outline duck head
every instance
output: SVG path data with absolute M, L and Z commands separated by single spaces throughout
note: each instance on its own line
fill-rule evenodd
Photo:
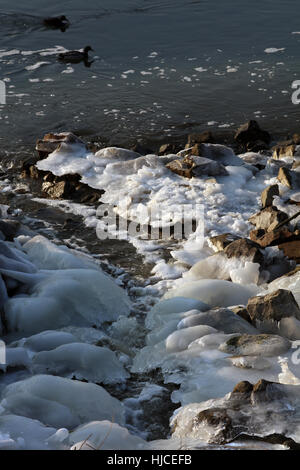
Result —
M 88 54 L 89 51 L 94 51 L 91 46 L 86 46 L 84 49 L 84 53 L 87 54 Z
M 70 23 L 68 19 L 67 19 L 65 15 L 63 15 L 59 17 L 60 21 L 63 22 Z

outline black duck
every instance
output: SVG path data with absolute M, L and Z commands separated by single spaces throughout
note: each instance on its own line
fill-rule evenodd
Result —
M 89 51 L 93 51 L 93 50 L 90 46 L 86 46 L 83 50 L 84 51 L 69 51 L 64 53 L 60 53 L 58 56 L 58 60 L 67 63 L 74 63 L 85 62 L 85 64 L 89 64 L 89 57 L 88 55 Z
M 70 23 L 68 19 L 63 15 L 62 16 L 56 17 L 49 17 L 44 19 L 43 22 L 44 25 L 49 28 L 56 29 L 61 29 L 62 33 L 63 32 L 69 27 Z

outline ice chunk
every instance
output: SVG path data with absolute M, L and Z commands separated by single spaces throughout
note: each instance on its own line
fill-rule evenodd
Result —
M 101 386 L 49 375 L 35 375 L 35 376 L 9 385 L 3 390 L 1 405 L 5 411 L 38 420 L 47 425 L 59 428 L 63 427 L 69 429 L 84 423 L 93 419 L 104 420 L 113 420 L 118 423 L 123 424 L 124 420 L 124 412 L 122 404 L 116 399 L 111 396 Z
M 113 160 L 120 161 L 132 160 L 141 156 L 137 153 L 131 150 L 124 149 L 122 148 L 112 147 L 108 147 L 103 149 L 102 149 L 95 153 L 96 158 L 97 157 L 101 157 L 101 158 Z
M 259 272 L 260 264 L 250 262 L 242 258 L 233 258 L 229 259 L 222 253 L 217 253 L 198 262 L 186 273 L 182 275 L 184 279 L 198 280 L 203 279 L 215 279 L 226 280 L 230 278 L 233 282 L 244 285 L 257 284 L 259 276 Z
M 185 318 L 180 321 L 177 328 L 185 328 L 194 326 L 199 325 L 208 325 L 216 329 L 225 333 L 237 333 L 241 332 L 252 334 L 258 334 L 258 330 L 257 330 L 245 320 L 237 315 L 229 309 L 221 308 L 203 312 L 196 313 Z
M 199 325 L 197 326 L 191 327 L 176 331 L 169 335 L 166 341 L 166 348 L 167 352 L 174 352 L 181 351 L 187 348 L 190 343 L 196 339 L 213 333 L 217 333 L 216 329 L 209 326 L 203 325 Z
M 5 314 L 10 330 L 17 330 L 33 334 L 45 330 L 65 326 L 71 323 L 76 325 L 100 325 L 104 322 L 117 320 L 120 315 L 129 315 L 131 303 L 125 291 L 100 270 L 80 269 L 65 269 L 67 270 L 48 271 L 48 276 L 43 275 L 40 281 L 32 287 L 31 296 L 17 297 L 10 298 L 5 305 Z
M 255 286 L 247 287 L 224 280 L 206 279 L 198 281 L 192 281 L 185 283 L 182 287 L 178 287 L 164 294 L 166 299 L 176 297 L 186 297 L 202 301 L 214 307 L 221 306 L 226 307 L 232 305 L 246 305 L 250 297 L 255 295 L 259 291 Z
M 161 318 L 163 322 L 163 317 L 170 314 L 186 312 L 194 309 L 202 311 L 208 310 L 209 306 L 203 302 L 198 300 L 184 297 L 176 297 L 178 296 L 168 299 L 164 299 L 157 303 L 150 311 L 147 315 L 146 322 L 146 327 L 150 329 L 154 328 L 160 321 Z
M 77 341 L 74 335 L 70 333 L 58 331 L 47 330 L 37 334 L 31 336 L 27 338 L 23 338 L 12 344 L 14 344 L 25 347 L 32 351 L 36 352 L 45 351 L 49 351 L 58 347 L 65 344 L 72 343 Z
M 86 158 L 88 154 L 85 145 L 77 143 L 72 145 L 62 142 L 61 143 L 58 148 L 53 152 L 49 154 L 47 158 L 42 160 L 38 161 L 36 165 L 39 170 L 50 171 L 57 176 L 61 176 L 65 174 L 82 174 L 87 171 L 92 167 L 92 163 Z
M 27 367 L 29 366 L 31 362 L 27 350 L 21 347 L 16 347 L 14 348 L 6 348 L 5 353 L 6 357 L 6 361 L 5 364 L 0 364 L 0 370 L 6 371 L 8 369 L 6 368 L 23 367 Z
M 72 450 L 80 450 L 78 449 L 87 450 L 91 449 L 108 450 L 140 450 L 149 449 L 149 444 L 138 436 L 134 436 L 124 427 L 122 427 L 115 423 L 108 421 L 93 421 L 83 425 L 74 430 L 70 435 L 70 443 L 73 444 Z
M 300 321 L 298 320 L 294 317 L 289 317 L 285 318 L 282 318 L 282 319 L 279 324 L 279 333 L 289 339 L 294 341 L 296 340 L 300 340 Z
M 23 248 L 32 262 L 40 269 L 65 269 L 82 268 L 97 269 L 97 266 L 91 261 L 81 255 L 80 257 L 78 251 L 76 255 L 69 249 L 65 246 L 58 246 L 51 242 L 46 238 L 40 235 L 37 235 L 26 242 L 23 246 Z
M 244 267 L 240 267 L 235 269 L 231 269 L 229 273 L 230 273 L 231 280 L 235 283 L 246 285 L 257 284 L 259 279 L 260 267 L 259 263 L 246 262 Z
M 40 422 L 26 417 L 9 414 L 0 416 L 0 443 L 2 449 L 7 449 L 5 442 L 3 443 L 1 435 L 6 434 L 8 437 L 14 444 L 11 448 L 23 450 L 38 450 L 61 449 L 62 445 L 50 446 L 46 440 L 57 431 L 52 427 L 46 426 Z
M 60 346 L 50 351 L 41 352 L 35 355 L 33 359 L 33 370 L 37 373 L 51 373 L 59 375 L 63 375 L 69 378 L 75 377 L 77 380 L 84 379 L 96 383 L 112 384 L 124 381 L 129 375 L 125 370 L 114 352 L 104 347 L 100 347 L 84 343 L 72 343 Z

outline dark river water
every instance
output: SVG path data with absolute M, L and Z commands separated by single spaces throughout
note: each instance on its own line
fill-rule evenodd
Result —
M 299 129 L 299 106 L 291 104 L 292 82 L 300 78 L 300 2 L 296 0 L 255 0 L 249 1 L 227 0 L 70 0 L 66 1 L 26 0 L 0 0 L 0 79 L 6 82 L 7 104 L 0 107 L 0 139 L 1 149 L 18 151 L 21 142 L 32 145 L 36 139 L 46 131 L 72 130 L 84 135 L 101 135 L 107 142 L 116 143 L 128 138 L 137 139 L 144 136 L 172 135 L 210 128 L 230 129 L 249 119 L 257 118 L 266 129 L 284 133 Z M 72 65 L 58 63 L 57 54 L 64 49 L 79 49 L 87 45 L 92 46 L 94 61 L 89 69 L 83 63 Z M 64 32 L 46 29 L 41 21 L 45 16 L 66 14 L 72 25 Z

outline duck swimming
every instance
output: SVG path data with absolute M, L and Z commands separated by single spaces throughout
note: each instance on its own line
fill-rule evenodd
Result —
M 63 15 L 62 16 L 56 17 L 49 17 L 44 19 L 43 22 L 44 25 L 49 28 L 56 29 L 61 29 L 62 33 L 63 32 L 70 26 L 70 23 L 68 19 Z
M 89 62 L 89 59 L 88 52 L 93 50 L 90 46 L 86 46 L 83 50 L 84 51 L 69 51 L 64 53 L 60 53 L 58 56 L 58 60 L 67 63 L 78 63 L 83 61 L 84 62 L 86 66 L 90 66 L 92 62 Z

